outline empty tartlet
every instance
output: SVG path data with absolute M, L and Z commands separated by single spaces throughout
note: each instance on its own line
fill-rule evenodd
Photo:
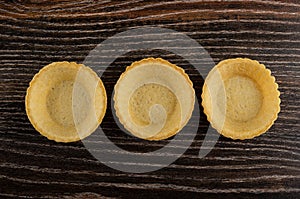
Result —
M 160 58 L 148 58 L 133 63 L 127 67 L 125 72 L 121 75 L 114 88 L 114 108 L 121 124 L 133 135 L 140 138 L 148 140 L 160 140 L 168 138 L 174 135 L 182 129 L 188 122 L 193 112 L 195 100 L 195 94 L 192 83 L 188 76 L 183 69 L 167 61 Z
M 74 62 L 54 62 L 41 69 L 33 78 L 27 91 L 25 102 L 27 115 L 34 128 L 44 136 L 51 140 L 58 142 L 73 142 L 83 139 L 93 133 L 102 121 L 105 114 L 107 101 L 106 92 L 103 83 L 97 75 L 92 69 L 81 64 L 77 64 Z
M 278 85 L 275 81 L 275 78 L 271 75 L 271 71 L 257 61 L 245 58 L 237 58 L 222 61 L 213 68 L 209 73 L 204 83 L 202 95 L 202 105 L 208 120 L 215 129 L 221 134 L 226 137 L 234 139 L 250 139 L 260 135 L 267 131 L 273 124 L 277 117 L 280 110 L 280 93 L 278 90 Z

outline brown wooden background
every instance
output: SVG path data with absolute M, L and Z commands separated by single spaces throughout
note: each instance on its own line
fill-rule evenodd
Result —
M 113 2 L 108 0 L 100 1 L 87 0 L 71 1 L 56 0 L 52 1 L 23 1 L 1 1 L 0 6 L 0 190 L 0 198 L 26 197 L 31 198 L 98 198 L 111 197 L 134 198 L 193 198 L 197 197 L 216 198 L 251 198 L 255 197 L 270 198 L 300 198 L 300 113 L 300 46 L 300 2 L 296 0 L 265 1 L 261 0 L 245 1 L 217 1 L 213 0 L 201 1 L 146 1 L 134 0 Z M 146 174 L 133 174 L 116 171 L 102 164 L 90 155 L 81 142 L 66 144 L 49 141 L 34 130 L 26 116 L 24 102 L 27 87 L 34 74 L 44 66 L 52 62 L 62 60 L 81 62 L 95 46 L 114 34 L 136 27 L 140 27 L 150 25 L 168 28 L 185 33 L 197 41 L 208 51 L 215 62 L 228 58 L 239 57 L 248 57 L 259 61 L 271 69 L 280 87 L 282 104 L 280 115 L 274 126 L 265 134 L 255 139 L 243 141 L 235 141 L 221 137 L 213 150 L 203 159 L 196 158 L 208 124 L 205 117 L 201 117 L 200 126 L 195 141 L 182 157 L 166 168 Z M 132 52 L 117 59 L 104 74 L 103 80 L 107 90 L 111 91 L 120 74 L 132 61 L 151 56 L 162 57 L 185 68 L 193 80 L 199 98 L 203 81 L 199 75 L 191 75 L 196 72 L 184 59 L 170 53 L 157 50 L 143 52 Z M 129 151 L 151 151 L 163 146 L 169 141 L 151 142 L 142 141 L 121 132 L 114 123 L 109 107 L 102 126 L 108 137 L 119 146 Z M 114 70 L 115 66 L 119 66 L 122 70 Z

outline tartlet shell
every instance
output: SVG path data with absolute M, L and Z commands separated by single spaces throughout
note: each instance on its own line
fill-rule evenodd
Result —
M 174 130 L 168 134 L 161 134 L 161 133 L 154 135 L 156 136 L 145 138 L 141 138 L 144 139 L 152 141 L 155 140 L 155 141 L 160 140 L 166 139 L 172 136 L 173 136 L 181 130 L 188 122 L 192 114 L 194 108 L 195 98 L 194 100 L 195 94 L 193 87 L 193 84 L 189 77 L 185 72 L 184 69 L 181 68 L 161 58 L 157 58 L 149 57 L 151 58 L 146 58 L 139 61 L 137 61 L 133 62 L 130 66 L 126 67 L 126 71 L 122 73 L 118 81 L 115 85 L 114 92 L 115 92 L 113 100 L 114 100 L 114 107 L 116 112 L 116 116 L 118 117 L 121 124 L 133 135 L 139 137 L 135 134 L 135 130 L 131 129 L 127 124 L 125 120 L 121 114 L 119 108 L 116 104 L 117 104 L 117 100 L 116 97 L 118 94 L 119 86 L 121 81 L 128 72 L 134 68 L 141 65 L 142 64 L 148 64 L 152 62 L 154 63 L 158 63 L 169 66 L 170 67 L 178 72 L 182 75 L 193 91 L 193 97 L 192 108 L 189 115 L 188 119 L 178 128 L 174 128 Z
M 274 123 L 277 118 L 280 111 L 280 93 L 278 89 L 278 85 L 275 81 L 275 77 L 271 75 L 271 71 L 262 64 L 257 61 L 246 58 L 236 58 L 224 60 L 218 63 L 209 73 L 206 79 L 203 87 L 203 91 L 201 96 L 202 98 L 202 105 L 204 109 L 204 113 L 206 114 L 208 120 L 215 129 L 221 134 L 226 137 L 233 139 L 238 139 L 242 140 L 247 139 L 251 139 L 260 135 L 266 132 Z M 260 126 L 256 129 L 249 133 L 241 132 L 234 132 L 225 128 L 221 129 L 223 130 L 218 129 L 217 121 L 214 121 L 211 114 L 212 112 L 212 107 L 209 106 L 210 103 L 206 101 L 205 96 L 209 91 L 206 81 L 212 81 L 211 78 L 213 78 L 213 74 L 222 67 L 236 64 L 238 63 L 243 63 L 248 65 L 252 67 L 256 67 L 254 71 L 260 71 L 260 79 L 266 79 L 271 86 L 270 87 L 271 90 L 274 91 L 272 97 L 275 105 L 271 108 L 273 113 L 272 117 L 268 118 L 264 125 Z M 264 98 L 266 93 L 262 93 Z M 263 82 L 258 82 L 259 84 Z
M 57 142 L 74 142 L 83 139 L 79 137 L 77 133 L 74 133 L 74 134 L 67 137 L 63 137 L 53 132 L 45 131 L 41 125 L 39 123 L 41 122 L 35 120 L 30 106 L 30 102 L 32 95 L 39 94 L 37 93 L 32 93 L 32 89 L 35 85 L 37 81 L 40 81 L 40 77 L 44 74 L 50 71 L 55 67 L 60 67 L 65 66 L 67 65 L 69 69 L 73 69 L 79 71 L 77 70 L 82 69 L 86 71 L 98 82 L 97 87 L 97 89 L 100 89 L 103 99 L 104 103 L 102 104 L 103 108 L 101 113 L 100 111 L 99 114 L 97 118 L 97 124 L 95 124 L 92 128 L 91 126 L 91 131 L 86 133 L 84 137 L 86 137 L 93 133 L 95 131 L 102 121 L 104 117 L 106 111 L 107 103 L 106 105 L 107 101 L 106 91 L 104 86 L 101 80 L 95 72 L 90 68 L 82 64 L 78 64 L 74 62 L 61 61 L 63 62 L 54 62 L 44 67 L 36 74 L 34 76 L 30 83 L 26 93 L 25 100 L 25 107 L 28 118 L 34 128 L 42 135 L 46 137 L 50 140 L 53 140 Z M 50 118 L 45 118 L 46 120 Z

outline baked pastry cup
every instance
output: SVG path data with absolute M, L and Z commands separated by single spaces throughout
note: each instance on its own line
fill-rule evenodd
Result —
M 26 106 L 26 112 L 29 119 L 34 128 L 44 136 L 51 140 L 55 140 L 57 142 L 74 142 L 89 136 L 98 126 L 101 122 L 105 114 L 107 99 L 105 89 L 101 80 L 93 70 L 81 64 L 77 64 L 73 62 L 54 62 L 41 69 L 33 78 L 27 91 L 25 102 Z
M 245 58 L 237 58 L 222 61 L 213 68 L 209 73 L 204 84 L 202 96 L 202 105 L 209 121 L 214 128 L 221 134 L 226 137 L 234 139 L 250 139 L 260 135 L 267 131 L 273 124 L 277 117 L 280 110 L 280 94 L 277 83 L 275 83 L 275 78 L 271 75 L 271 71 L 267 69 L 263 64 L 253 60 Z
M 133 135 L 140 138 L 148 140 L 160 140 L 168 138 L 174 135 L 182 129 L 186 125 L 192 114 L 194 108 L 195 98 L 195 94 L 192 83 L 188 76 L 183 69 L 167 61 L 160 58 L 148 58 L 132 63 L 132 65 L 127 67 L 125 72 L 121 75 L 114 88 L 114 108 L 121 124 Z

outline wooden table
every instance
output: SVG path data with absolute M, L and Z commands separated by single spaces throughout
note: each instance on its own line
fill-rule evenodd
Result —
M 160 1 L 154 0 L 145 2 L 136 0 L 113 2 L 88 0 L 72 1 L 53 0 L 55 1 L 2 1 L 0 7 L 0 141 L 0 198 L 26 197 L 31 198 L 108 198 L 112 197 L 133 198 L 251 198 L 255 197 L 268 198 L 300 198 L 300 113 L 300 48 L 300 3 L 296 0 L 264 1 L 260 0 L 248 1 L 217 1 L 213 0 L 184 2 L 178 1 Z M 205 135 L 208 124 L 203 113 L 197 135 L 191 146 L 181 157 L 168 167 L 148 173 L 138 174 L 121 172 L 110 168 L 95 159 L 85 148 L 81 142 L 67 144 L 50 141 L 35 131 L 26 116 L 24 101 L 26 90 L 31 79 L 43 66 L 55 61 L 74 61 L 81 63 L 92 49 L 108 38 L 126 30 L 147 26 L 168 28 L 185 34 L 194 39 L 205 48 L 216 63 L 224 59 L 238 57 L 248 57 L 259 61 L 267 66 L 276 78 L 281 94 L 281 111 L 278 119 L 268 132 L 254 139 L 241 141 L 220 137 L 213 150 L 203 159 L 198 158 L 198 152 Z M 151 56 L 164 58 L 184 68 L 191 75 L 199 101 L 203 79 L 192 75 L 194 70 L 183 58 L 168 52 L 155 49 L 129 53 L 116 59 L 102 77 L 107 90 L 111 92 L 121 72 L 133 61 Z M 162 147 L 170 141 L 150 142 L 143 141 L 125 134 L 115 125 L 109 104 L 102 126 L 108 138 L 118 146 L 128 151 L 141 152 L 152 151 Z M 108 95 L 110 104 L 111 94 Z

